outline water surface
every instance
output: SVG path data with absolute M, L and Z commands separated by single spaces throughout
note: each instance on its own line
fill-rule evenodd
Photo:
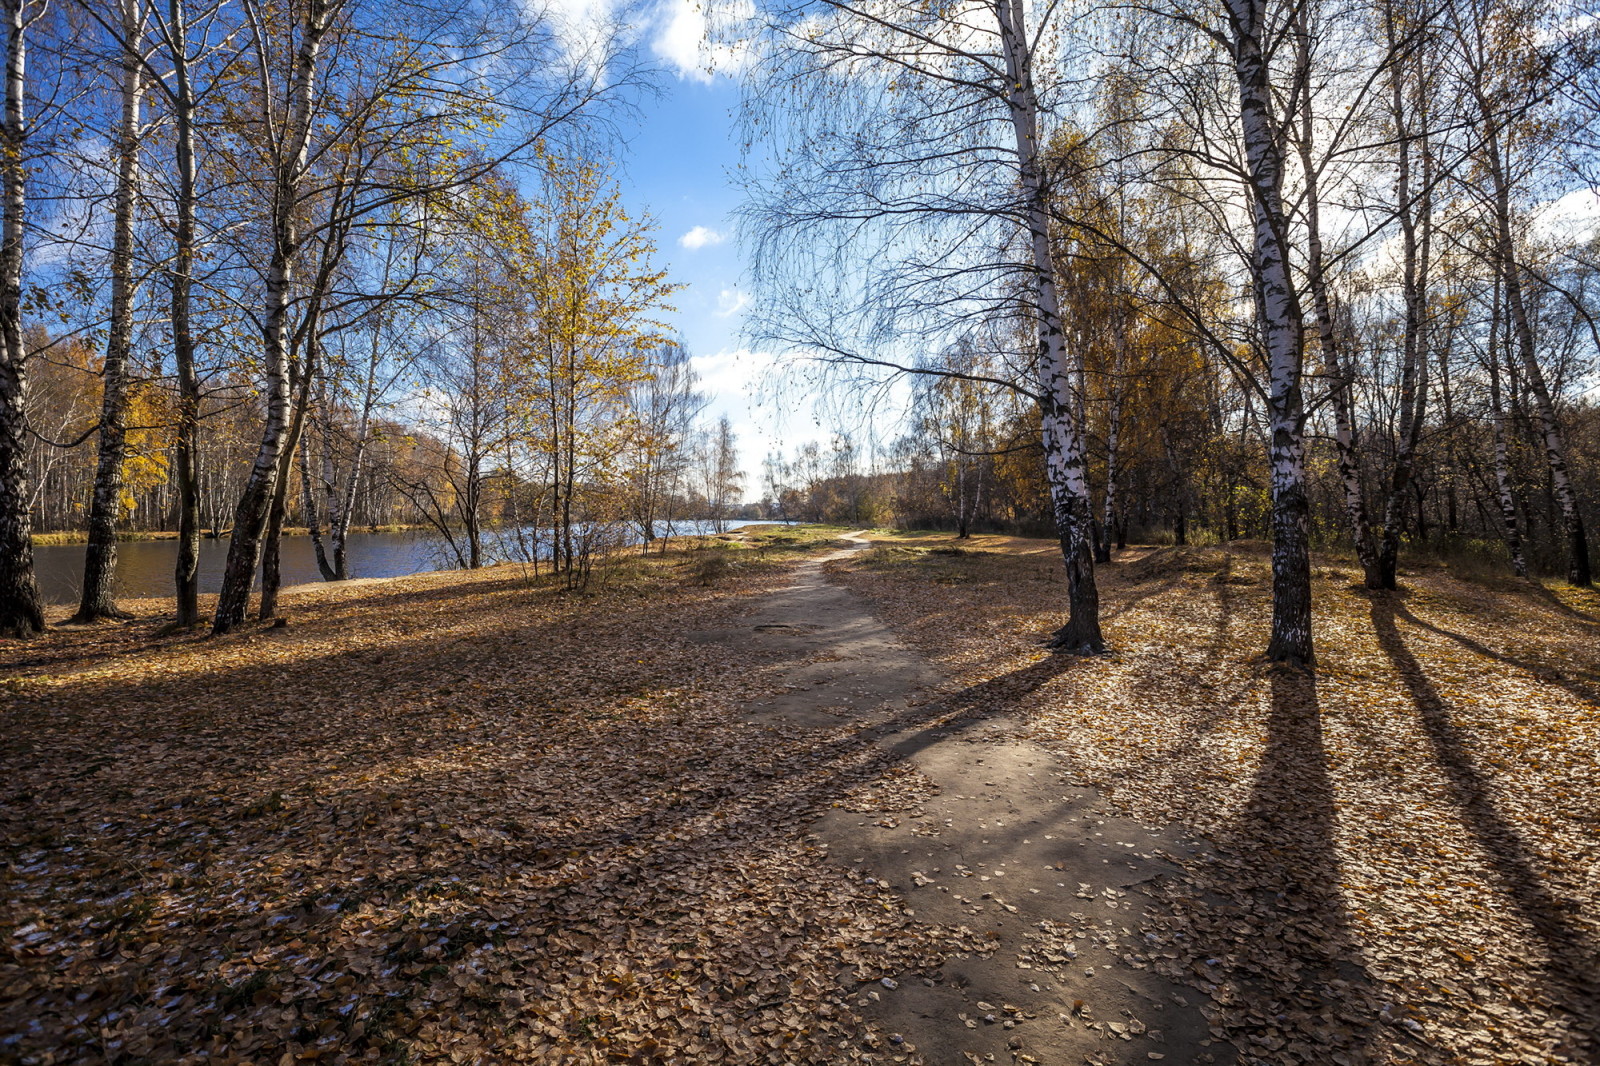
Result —
M 456 567 L 454 555 L 436 534 L 420 531 L 373 533 L 350 532 L 346 542 L 352 578 L 394 577 Z M 117 595 L 125 599 L 172 597 L 177 540 L 126 541 L 118 545 Z M 80 595 L 85 545 L 40 545 L 35 547 L 36 575 L 45 603 L 58 605 L 77 604 Z M 322 581 L 309 536 L 286 536 L 281 540 L 280 563 L 283 586 Z M 201 593 L 217 593 L 228 550 L 228 539 L 201 539 L 199 573 Z M 504 531 L 485 535 L 486 562 L 522 557 L 516 549 L 514 532 Z M 699 534 L 714 530 L 710 521 L 691 521 L 676 524 L 678 534 Z

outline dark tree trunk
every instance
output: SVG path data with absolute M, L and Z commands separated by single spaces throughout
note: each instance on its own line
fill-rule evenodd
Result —
M 169 277 L 173 351 L 178 387 L 176 439 L 179 537 L 175 568 L 176 623 L 184 628 L 200 622 L 198 599 L 198 570 L 201 511 L 198 455 L 199 437 L 200 385 L 196 370 L 191 320 L 193 272 L 196 249 L 196 168 L 194 142 L 194 98 L 189 76 L 185 0 L 169 0 L 167 33 L 173 71 L 172 92 L 175 149 L 174 258 Z
M 1102 521 L 1098 519 L 1093 519 L 1091 539 L 1093 560 L 1096 565 L 1109 564 L 1111 560 L 1111 554 L 1109 533 Z
M 320 526 L 310 474 L 308 454 L 310 450 L 309 443 L 303 439 L 301 447 L 298 451 L 298 461 L 304 517 L 320 574 L 324 581 L 337 581 L 337 573 L 330 564 Z
M 1125 393 L 1124 383 L 1127 367 L 1127 333 L 1124 309 L 1119 306 L 1114 318 L 1115 344 L 1109 403 L 1106 445 L 1106 481 L 1101 522 L 1097 526 L 1095 541 L 1095 563 L 1108 565 L 1111 560 L 1111 543 L 1112 533 L 1118 522 L 1121 473 L 1121 434 Z
M 274 489 L 268 519 L 262 540 L 261 587 L 257 617 L 261 621 L 270 620 L 276 616 L 278 595 L 281 587 L 281 570 L 280 547 L 286 508 L 286 477 L 280 477 Z
M 291 420 L 282 451 L 263 545 L 262 588 L 257 617 L 264 621 L 275 617 L 281 582 L 280 545 L 287 507 L 288 489 L 291 481 L 294 458 L 299 448 L 304 428 L 311 383 L 316 362 L 316 340 L 308 340 L 308 352 L 303 369 L 296 376 L 291 365 L 291 386 L 295 388 Z
M 1099 608 L 1090 533 L 1093 517 L 1086 498 L 1074 496 L 1066 508 L 1058 507 L 1058 522 L 1059 538 L 1068 579 L 1069 615 L 1067 623 L 1058 628 L 1053 635 L 1051 645 L 1056 650 L 1082 654 L 1092 654 L 1104 651 L 1105 646 L 1099 623 Z
M 1189 506 L 1188 477 L 1180 459 L 1168 423 L 1162 422 L 1160 428 L 1160 434 L 1173 486 L 1174 541 L 1176 545 L 1183 546 L 1188 544 L 1188 522 Z
M 1372 589 L 1382 588 L 1377 553 L 1361 480 L 1359 447 L 1353 390 L 1353 371 L 1340 352 L 1333 311 L 1328 291 L 1320 231 L 1320 202 L 1317 171 L 1311 154 L 1314 131 L 1309 75 L 1311 67 L 1310 36 L 1302 13 L 1297 31 L 1299 48 L 1298 59 L 1301 82 L 1299 155 L 1305 188 L 1307 231 L 1307 276 L 1322 363 L 1322 372 L 1328 385 L 1335 422 L 1335 446 L 1344 506 L 1357 559 L 1363 570 L 1365 587 Z
M 1431 224 L 1431 156 L 1424 131 L 1421 142 L 1420 192 L 1414 205 L 1411 172 L 1411 132 L 1406 124 L 1409 114 L 1402 63 L 1397 63 L 1391 73 L 1392 114 L 1399 131 L 1396 192 L 1402 244 L 1402 286 L 1405 306 L 1403 332 L 1399 424 L 1384 513 L 1384 523 L 1377 554 L 1377 574 L 1381 589 L 1397 589 L 1398 556 L 1408 490 L 1411 486 L 1418 444 L 1427 404 L 1429 357 L 1427 349 L 1427 302 Z M 1398 48 L 1391 19 L 1390 48 Z
M 1490 326 L 1488 354 L 1496 500 L 1502 524 L 1502 532 L 1515 576 L 1526 579 L 1528 574 L 1513 483 L 1510 474 L 1508 435 L 1500 382 L 1500 357 L 1497 336 L 1500 307 L 1500 286 L 1497 277 Z
M 1504 284 L 1515 350 L 1536 408 L 1546 461 L 1567 540 L 1568 582 L 1575 587 L 1587 587 L 1593 584 L 1585 526 L 1568 467 L 1566 441 L 1544 373 L 1539 364 L 1511 224 L 1510 190 L 1498 131 L 1492 127 L 1484 143 L 1484 153 L 1493 187 L 1497 254 Z M 1479 100 L 1481 112 L 1493 114 L 1487 101 Z
M 103 393 L 95 478 L 90 512 L 82 594 L 74 622 L 87 623 L 106 618 L 129 618 L 115 603 L 115 574 L 117 558 L 117 527 L 121 509 L 128 398 L 126 373 L 133 332 L 132 307 L 135 287 L 133 265 L 134 216 L 140 134 L 142 85 L 143 15 L 136 0 L 122 0 L 122 107 L 117 148 L 118 170 L 113 223 L 111 314 L 102 375 Z

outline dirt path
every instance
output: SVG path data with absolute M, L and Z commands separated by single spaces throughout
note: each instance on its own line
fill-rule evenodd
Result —
M 892 886 L 927 922 L 969 929 L 994 949 L 953 958 L 937 973 L 862 985 L 849 970 L 839 975 L 865 1013 L 934 1066 L 975 1062 L 1074 1064 L 1232 1062 L 1232 1045 L 1212 1042 L 1194 993 L 1153 975 L 1147 958 L 1166 949 L 1135 932 L 1153 904 L 1140 889 L 1174 870 L 1160 855 L 1192 852 L 1176 831 L 1151 829 L 1109 814 L 1095 792 L 1072 786 L 1052 756 L 1033 744 L 1012 739 L 1009 720 L 962 709 L 979 694 L 941 690 L 938 671 L 876 619 L 863 599 L 826 579 L 822 564 L 868 546 L 855 534 L 850 548 L 800 565 L 793 585 L 773 595 L 738 629 L 695 634 L 705 642 L 757 640 L 797 661 L 784 675 L 791 689 L 751 708 L 749 721 L 760 728 L 853 728 L 914 765 L 931 791 L 916 808 L 862 812 L 837 806 L 819 817 L 812 829 L 835 861 Z M 1041 664 L 1048 670 L 1068 668 L 1070 659 Z

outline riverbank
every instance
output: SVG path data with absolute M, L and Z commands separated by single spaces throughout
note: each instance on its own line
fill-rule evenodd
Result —
M 357 578 L 385 578 L 455 568 L 461 561 L 453 549 L 426 528 L 392 527 L 393 532 L 352 530 L 346 541 L 350 572 Z M 177 548 L 176 539 L 169 538 L 124 543 L 119 549 L 115 593 L 119 601 L 171 595 Z M 84 559 L 81 545 L 35 545 L 35 573 L 43 600 L 50 605 L 76 605 L 80 598 Z M 293 532 L 281 542 L 279 565 L 284 586 L 322 583 L 321 565 L 309 537 Z M 200 540 L 197 576 L 201 593 L 215 593 L 219 588 L 230 544 L 228 537 Z M 498 558 L 523 558 L 528 547 L 508 531 L 485 531 L 485 550 L 491 562 Z M 702 536 L 711 523 L 686 526 L 683 536 Z
M 88 532 L 79 530 L 35 532 L 32 536 L 33 544 L 41 546 L 85 545 L 88 541 Z M 178 540 L 178 531 L 144 531 L 120 530 L 117 535 L 118 543 L 135 543 L 151 541 Z M 354 526 L 350 532 L 363 533 L 398 533 L 426 531 L 432 527 L 421 525 L 392 525 Z M 309 529 L 305 527 L 285 527 L 282 535 L 294 537 L 309 536 Z M 230 531 L 224 530 L 214 537 L 209 529 L 201 533 L 204 540 L 228 539 Z
M 166 601 L 136 601 L 134 623 L 54 628 L 33 642 L 0 642 L 0 828 L 9 952 L 0 957 L 0 1061 L 413 1061 L 944 1063 L 974 1040 L 1001 1062 L 1064 1061 L 1033 1050 L 1053 1040 L 1104 1061 L 1283 1063 L 1580 1063 L 1592 1059 L 1600 852 L 1600 612 L 1590 594 L 1461 581 L 1438 569 L 1405 573 L 1406 595 L 1366 595 L 1348 568 L 1318 561 L 1319 670 L 1315 678 L 1263 668 L 1268 558 L 1256 550 L 1136 549 L 1100 571 L 1110 655 L 1086 660 L 1044 655 L 1037 641 L 1058 622 L 1063 587 L 1054 543 L 1001 537 L 894 536 L 821 570 L 836 587 L 797 607 L 793 574 L 842 530 L 757 530 L 697 547 L 619 558 L 581 595 L 514 566 L 285 590 L 283 627 L 253 625 L 220 640 L 164 630 Z M 843 611 L 843 585 L 865 599 L 902 642 L 874 679 L 845 669 L 863 646 L 887 648 L 880 621 Z M 986 999 L 978 982 L 1005 978 L 1019 997 Z M 1210 1027 L 1204 1037 L 1177 1024 L 1193 1007 Z M 1047 848 L 1083 849 L 1077 859 L 1041 859 Z M 1048 767 L 1001 755 L 1046 752 Z

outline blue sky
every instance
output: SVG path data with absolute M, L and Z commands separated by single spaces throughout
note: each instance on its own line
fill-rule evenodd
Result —
M 746 477 L 746 498 L 759 498 L 761 461 L 775 447 L 791 451 L 795 444 L 823 436 L 804 404 L 770 402 L 773 389 L 766 387 L 774 359 L 749 348 L 741 333 L 751 283 L 734 227 L 741 196 L 731 178 L 742 157 L 734 126 L 740 91 L 734 76 L 706 72 L 700 19 L 687 0 L 668 0 L 657 7 L 658 16 L 645 43 L 660 66 L 659 97 L 642 99 L 639 116 L 625 127 L 626 146 L 620 150 L 618 175 L 629 209 L 648 213 L 656 219 L 659 256 L 674 281 L 686 287 L 675 296 L 676 311 L 666 317 L 684 339 L 709 400 L 708 419 L 726 415 L 733 424 Z

